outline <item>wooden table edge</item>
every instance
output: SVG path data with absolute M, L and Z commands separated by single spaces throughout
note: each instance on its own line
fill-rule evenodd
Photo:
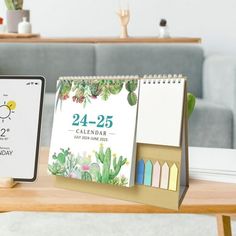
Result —
M 176 214 L 176 213 L 181 214 L 213 214 L 232 215 L 236 214 L 236 207 L 232 205 L 224 206 L 226 205 L 211 205 L 187 206 L 181 207 L 178 211 L 161 208 L 151 207 L 153 206 L 148 206 L 140 204 L 129 205 L 125 204 L 118 205 L 100 204 L 84 204 L 78 205 L 80 204 L 73 205 L 67 204 L 61 205 L 63 204 L 39 204 L 37 205 L 28 203 L 19 205 L 17 203 L 15 204 L 0 206 L 0 212 L 19 211 L 27 211 L 32 212 L 36 211 L 43 212 L 78 212 L 83 213 L 81 212 L 106 213 L 124 213 L 157 214 L 161 213 Z

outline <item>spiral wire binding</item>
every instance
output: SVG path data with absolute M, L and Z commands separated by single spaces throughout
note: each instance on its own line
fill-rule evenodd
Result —
M 173 74 L 175 75 L 167 74 L 158 74 L 160 75 L 155 74 L 153 75 L 145 75 L 142 77 L 141 77 L 137 75 L 130 75 L 106 76 L 70 76 L 60 77 L 59 80 L 62 81 L 69 81 L 67 80 L 76 81 L 85 80 L 89 81 L 98 80 L 114 80 L 112 81 L 119 80 L 140 80 L 144 83 L 142 84 L 164 84 L 169 83 L 167 84 L 174 83 L 181 83 L 182 78 L 183 79 L 187 79 L 181 74 Z
M 77 81 L 84 80 L 88 81 L 97 80 L 114 80 L 112 81 L 119 80 L 136 80 L 134 79 L 138 80 L 139 78 L 139 76 L 137 75 L 123 75 L 119 76 L 74 76 L 60 77 L 59 80 L 70 80 L 75 81 L 79 80 Z
M 146 75 L 142 78 L 141 79 L 144 85 L 145 84 L 164 84 L 177 83 L 181 83 L 181 79 L 182 80 L 187 78 L 182 75 L 183 74 L 176 75 L 178 74 L 170 75 L 172 74 L 165 75 L 167 74 L 162 74 L 156 75 L 157 74 L 153 75 Z

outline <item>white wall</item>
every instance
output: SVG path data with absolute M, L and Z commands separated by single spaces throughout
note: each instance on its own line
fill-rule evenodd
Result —
M 132 16 L 129 28 L 129 32 L 131 36 L 155 36 L 157 33 L 157 23 L 162 16 L 168 20 L 170 29 L 173 36 L 186 36 L 201 37 L 207 53 L 213 53 L 218 52 L 226 54 L 236 54 L 236 0 L 139 0 L 131 0 L 130 7 Z M 42 36 L 49 37 L 73 37 L 96 36 L 119 36 L 119 22 L 115 12 L 118 5 L 118 0 L 29 0 L 25 0 L 25 9 L 31 9 L 31 19 L 34 32 L 40 32 Z M 5 8 L 4 1 L 0 0 L 0 15 L 5 16 Z

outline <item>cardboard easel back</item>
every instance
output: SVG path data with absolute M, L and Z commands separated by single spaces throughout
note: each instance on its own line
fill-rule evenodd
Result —
M 182 151 L 181 164 L 181 177 L 180 184 L 182 191 L 180 191 L 179 196 L 179 206 L 181 205 L 185 195 L 189 187 L 189 163 L 188 144 L 188 115 L 187 106 L 188 108 L 187 99 L 187 82 L 185 82 L 184 102 L 183 118 L 183 122 L 181 140 Z

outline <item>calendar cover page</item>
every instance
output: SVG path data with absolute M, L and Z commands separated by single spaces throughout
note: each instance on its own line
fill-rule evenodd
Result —
M 129 187 L 134 184 L 134 173 L 136 150 L 136 124 L 139 83 L 137 79 L 122 80 L 118 79 L 83 79 L 59 79 L 55 105 L 55 109 L 48 168 L 50 174 L 57 175 L 105 184 L 109 184 Z

